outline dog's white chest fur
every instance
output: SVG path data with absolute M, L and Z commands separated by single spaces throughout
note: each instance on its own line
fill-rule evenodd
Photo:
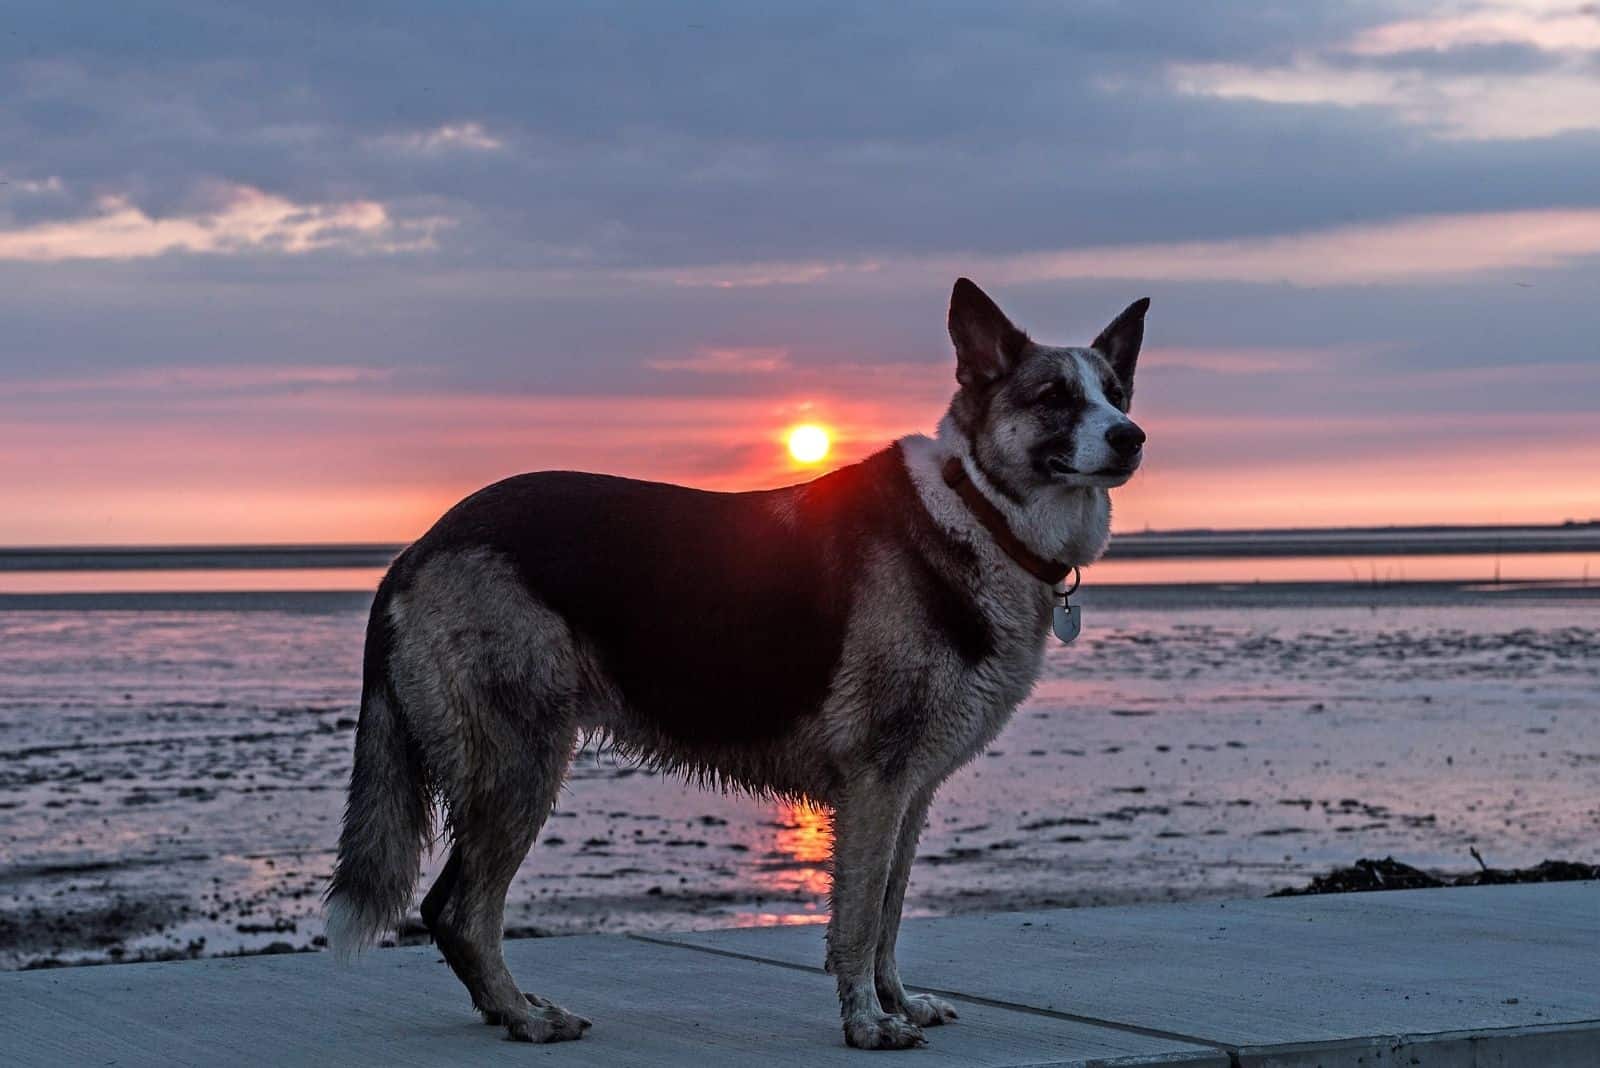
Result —
M 980 562 L 980 579 L 971 593 L 995 636 L 995 654 L 964 675 L 964 700 L 954 703 L 951 712 L 964 720 L 949 727 L 954 750 L 947 755 L 955 766 L 965 762 L 991 742 L 1032 689 L 1040 673 L 1055 601 L 1053 588 L 1026 572 L 1003 552 L 941 477 L 941 465 L 959 447 L 943 432 L 936 440 L 914 434 L 899 443 L 918 494 L 934 521 L 972 544 Z M 1107 493 L 1097 490 L 1072 489 L 1043 495 L 1032 507 L 1008 512 L 1015 532 L 1036 552 L 1065 563 L 1086 564 L 1099 556 L 1108 540 L 1110 511 Z

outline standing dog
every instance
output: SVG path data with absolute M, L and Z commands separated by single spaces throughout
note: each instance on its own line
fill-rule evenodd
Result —
M 1056 582 L 1070 566 L 1094 561 L 1108 541 L 1109 489 L 1127 481 L 1139 465 L 1144 434 L 1127 416 L 1148 301 L 1134 302 L 1087 348 L 1050 347 L 1030 341 L 972 281 L 955 283 L 948 319 L 960 385 L 934 439 L 910 435 L 871 457 L 797 487 L 728 494 L 591 474 L 552 472 L 518 475 L 470 495 L 399 556 L 379 586 L 367 629 L 361 710 L 348 803 L 329 895 L 328 941 L 344 953 L 372 942 L 409 907 L 437 798 L 446 812 L 452 850 L 420 913 L 483 1018 L 522 1040 L 578 1039 L 590 1022 L 518 987 L 501 956 L 505 891 L 556 801 L 579 737 L 595 734 L 652 767 L 762 794 L 811 799 L 832 807 L 834 837 L 827 967 L 837 980 L 846 1042 L 859 1048 L 908 1048 L 957 1014 L 946 1001 L 903 988 L 894 953 L 912 855 L 936 788 L 992 741 L 1039 675 Z

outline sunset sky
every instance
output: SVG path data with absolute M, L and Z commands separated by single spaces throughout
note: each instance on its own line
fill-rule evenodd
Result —
M 772 486 L 810 477 L 786 452 L 785 431 L 803 421 L 832 427 L 838 463 L 935 424 L 955 384 L 944 314 L 952 279 L 969 274 L 1040 341 L 1082 344 L 1135 296 L 1153 298 L 1134 414 L 1151 434 L 1145 471 L 1117 497 L 1117 529 L 1541 521 L 1600 517 L 1600 5 L 1571 2 L 809 4 L 783 15 L 746 3 L 383 5 L 381 19 L 310 5 L 11 3 L 0 43 L 0 545 L 406 540 L 477 485 L 526 469 L 583 468 L 725 489 Z

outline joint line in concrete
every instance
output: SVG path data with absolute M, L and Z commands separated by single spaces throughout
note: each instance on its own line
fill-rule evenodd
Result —
M 1090 1016 L 993 999 L 958 991 L 911 985 L 908 989 L 993 1008 L 1079 1023 L 1148 1037 L 1209 1047 L 1227 1054 L 1233 1064 L 1238 1065 L 1238 1047 L 1212 1039 Z M 694 951 L 813 974 L 826 974 L 822 968 L 706 946 L 684 943 L 649 935 L 633 934 L 626 936 L 635 940 L 665 947 Z

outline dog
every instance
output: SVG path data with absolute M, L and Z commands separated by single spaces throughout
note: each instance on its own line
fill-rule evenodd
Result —
M 429 932 L 485 1020 L 523 1041 L 579 1039 L 591 1022 L 517 986 L 501 954 L 506 890 L 553 807 L 580 739 L 597 736 L 644 765 L 718 786 L 820 803 L 833 811 L 832 882 L 826 965 L 836 980 L 846 1043 L 871 1050 L 922 1045 L 924 1029 L 956 1018 L 947 1000 L 906 991 L 894 952 L 912 858 L 936 789 L 995 738 L 1038 677 L 1059 579 L 1102 554 L 1109 536 L 1109 494 L 1140 467 L 1145 433 L 1128 417 L 1148 298 L 1131 304 L 1086 349 L 1037 344 L 969 279 L 954 283 L 948 317 L 958 387 L 934 437 L 906 436 L 866 459 L 800 485 L 730 494 L 586 473 L 544 472 L 513 476 L 468 496 L 397 557 L 378 587 L 366 634 L 361 706 L 348 799 L 328 901 L 327 941 L 342 954 L 372 943 L 409 908 L 438 802 L 451 852 L 419 909 Z

